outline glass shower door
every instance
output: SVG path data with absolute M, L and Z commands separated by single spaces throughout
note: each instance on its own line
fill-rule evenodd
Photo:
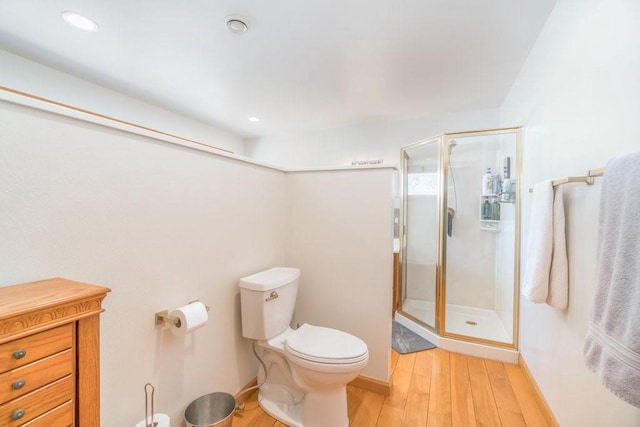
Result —
M 445 336 L 470 337 L 478 342 L 514 344 L 515 286 L 517 279 L 515 256 L 517 252 L 516 232 L 517 228 L 516 187 L 518 156 L 518 131 L 509 130 L 445 135 L 444 144 L 447 148 L 445 159 L 447 181 L 446 208 L 449 219 L 444 245 L 445 254 L 444 283 L 446 306 Z
M 438 256 L 438 240 L 440 177 L 440 137 L 413 145 L 403 150 L 404 207 L 403 260 L 403 274 L 402 311 L 433 329 L 437 330 L 436 292 Z
M 507 348 L 518 348 L 518 320 L 520 196 L 518 187 L 521 158 L 521 127 L 479 131 L 447 133 L 402 148 L 403 167 L 402 294 L 401 313 L 442 337 Z

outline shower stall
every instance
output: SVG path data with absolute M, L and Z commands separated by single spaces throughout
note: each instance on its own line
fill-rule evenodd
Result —
M 447 133 L 402 148 L 403 169 L 401 255 L 403 272 L 398 320 L 425 337 L 437 341 L 478 344 L 487 347 L 516 350 L 518 338 L 518 323 L 520 192 L 518 188 L 521 157 L 521 129 L 517 127 L 482 131 Z

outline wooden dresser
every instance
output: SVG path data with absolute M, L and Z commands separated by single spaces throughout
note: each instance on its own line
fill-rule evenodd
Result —
M 82 283 L 59 278 L 45 280 L 0 288 L 0 427 L 24 426 L 35 427 L 100 427 L 99 393 L 99 314 L 104 311 L 101 305 L 109 288 Z

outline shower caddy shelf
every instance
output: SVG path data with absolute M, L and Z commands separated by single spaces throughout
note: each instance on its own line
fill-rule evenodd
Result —
M 479 210 L 480 224 L 480 229 L 484 231 L 496 232 L 500 232 L 500 212 L 498 211 L 497 219 L 487 219 L 483 218 L 483 206 L 487 200 L 491 205 L 496 199 L 499 201 L 499 194 L 484 194 L 480 196 Z
M 480 195 L 480 207 L 479 211 L 480 221 L 480 229 L 484 231 L 495 232 L 500 232 L 500 213 L 498 213 L 498 219 L 482 219 L 482 207 L 485 200 L 497 199 L 499 204 L 515 204 L 515 197 L 511 197 L 516 193 L 508 192 L 501 192 L 496 194 L 486 194 Z M 501 200 L 503 194 L 508 194 L 509 196 L 508 200 Z

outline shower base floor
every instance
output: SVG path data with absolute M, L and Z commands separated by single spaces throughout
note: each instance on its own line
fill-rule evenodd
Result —
M 501 342 L 508 343 L 513 341 L 498 313 L 494 311 L 486 309 L 481 309 L 472 307 L 447 304 L 446 311 L 446 331 L 450 333 Z M 435 325 L 435 306 L 434 302 L 412 299 L 405 299 L 402 308 L 404 312 L 429 325 Z

